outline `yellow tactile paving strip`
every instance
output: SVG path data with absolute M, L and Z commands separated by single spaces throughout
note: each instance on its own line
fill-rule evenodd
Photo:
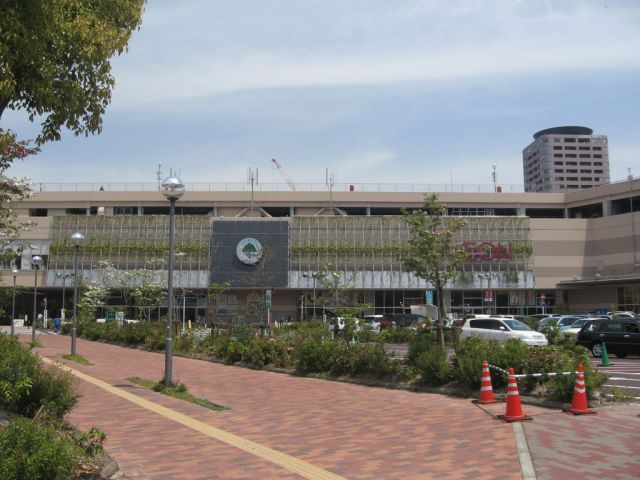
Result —
M 122 398 L 148 410 L 201 433 L 282 467 L 310 480 L 335 480 L 344 479 L 344 477 L 334 474 L 314 465 L 289 455 L 217 428 L 150 401 L 88 375 L 45 357 L 41 357 L 43 361 L 69 372 L 79 378 Z

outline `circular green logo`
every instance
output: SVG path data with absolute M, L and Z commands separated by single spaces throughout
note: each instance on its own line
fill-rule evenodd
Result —
M 263 248 L 261 244 L 257 239 L 248 237 L 243 239 L 237 244 L 236 251 L 236 256 L 243 264 L 254 265 L 258 263 L 262 256 L 262 252 Z

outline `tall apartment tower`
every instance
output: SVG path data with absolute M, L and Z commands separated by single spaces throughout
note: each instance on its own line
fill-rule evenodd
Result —
M 523 163 L 525 192 L 562 192 L 574 189 L 590 188 L 610 181 L 610 174 L 607 135 L 593 135 L 593 130 L 589 128 L 580 126 L 563 126 L 543 130 L 534 134 L 534 141 L 523 150 Z

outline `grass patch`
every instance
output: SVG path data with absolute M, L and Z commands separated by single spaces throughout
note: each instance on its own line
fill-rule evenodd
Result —
M 630 401 L 632 396 L 629 391 L 616 386 L 612 386 L 607 388 L 607 400 L 616 403 L 622 403 Z
M 79 363 L 83 365 L 92 365 L 90 361 L 89 361 L 85 358 L 77 354 L 69 354 L 65 355 L 62 355 L 62 358 Z
M 178 383 L 170 387 L 165 386 L 163 381 L 154 381 L 138 377 L 132 377 L 127 379 L 136 384 L 169 396 L 193 403 L 215 411 L 229 410 L 229 408 L 209 401 L 209 400 L 197 397 L 188 392 L 185 384 Z

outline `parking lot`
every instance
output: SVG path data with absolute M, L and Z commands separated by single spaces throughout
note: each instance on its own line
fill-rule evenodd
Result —
M 622 359 L 612 356 L 610 359 L 610 366 L 606 367 L 601 366 L 601 359 L 591 359 L 591 365 L 607 373 L 610 377 L 605 386 L 608 387 L 617 387 L 626 391 L 631 395 L 631 401 L 640 405 L 640 356 L 629 356 L 628 358 Z

